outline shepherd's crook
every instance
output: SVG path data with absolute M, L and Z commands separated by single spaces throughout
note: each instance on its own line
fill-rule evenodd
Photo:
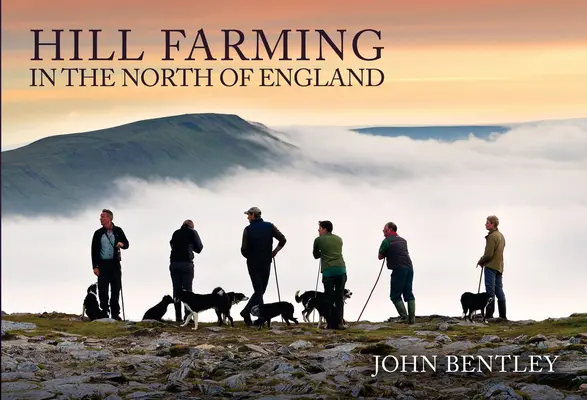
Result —
M 322 260 L 319 261 L 319 262 L 317 278 L 316 283 L 315 293 L 314 300 L 317 296 L 317 292 L 319 280 L 319 276 L 320 276 Z M 312 318 L 312 323 L 316 322 L 315 321 L 315 313 L 316 309 L 314 308 L 312 312 L 313 320 Z
M 122 309 L 123 317 L 123 321 L 126 321 L 125 316 L 124 299 L 123 295 L 122 282 L 122 272 L 121 270 L 120 283 L 121 297 Z
M 385 258 L 384 258 L 382 263 L 380 271 L 374 286 L 373 287 L 369 296 L 356 322 L 358 323 L 366 307 L 375 288 L 377 284 L 379 279 L 382 272 L 383 267 L 385 263 Z
M 481 271 L 480 276 L 478 288 L 478 295 L 480 292 L 480 290 L 482 278 L 483 276 L 484 267 L 483 265 Z M 477 314 L 477 310 L 475 310 L 473 314 L 473 316 L 476 316 Z
M 483 274 L 484 266 L 482 266 L 479 282 L 478 289 L 478 293 L 479 295 L 480 291 L 481 282 Z
M 278 300 L 280 303 L 280 292 L 278 280 L 276 265 L 275 257 L 273 257 L 273 261 L 275 274 L 276 282 L 277 286 Z M 282 322 L 284 322 L 283 317 L 282 315 L 281 320 L 282 318 Z

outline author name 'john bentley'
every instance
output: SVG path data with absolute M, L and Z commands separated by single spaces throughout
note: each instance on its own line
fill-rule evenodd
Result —
M 522 373 L 526 372 L 535 373 L 543 372 L 546 366 L 548 366 L 548 372 L 553 372 L 553 366 L 559 356 L 539 355 L 532 355 L 523 357 L 518 355 L 491 355 L 487 356 L 473 355 L 446 355 L 440 357 L 436 355 L 430 356 L 407 356 L 403 355 L 398 357 L 391 355 L 383 357 L 375 354 L 375 372 L 370 377 L 376 377 L 380 371 L 389 373 L 396 372 L 433 372 L 442 371 L 450 373 L 463 372 L 507 372 Z

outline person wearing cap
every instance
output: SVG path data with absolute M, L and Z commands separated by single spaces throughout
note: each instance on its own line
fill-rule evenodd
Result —
M 341 237 L 332 233 L 333 229 L 333 225 L 331 221 L 319 221 L 319 225 L 318 230 L 319 236 L 315 238 L 313 245 L 313 255 L 315 259 L 320 259 L 320 265 L 325 294 L 329 300 L 329 313 L 326 317 L 328 329 L 342 330 L 343 312 L 344 303 L 343 296 L 347 279 L 346 268 L 342 253 L 343 242 Z
M 188 219 L 184 221 L 180 228 L 174 232 L 170 241 L 171 250 L 170 257 L 170 272 L 173 289 L 174 300 L 182 290 L 192 291 L 192 287 L 194 276 L 194 252 L 200 254 L 203 249 L 203 245 L 200 237 L 197 231 L 195 230 L 193 221 Z M 182 322 L 181 302 L 174 303 L 176 320 L 178 322 Z
M 275 225 L 261 218 L 261 210 L 257 207 L 252 207 L 243 213 L 247 215 L 249 225 L 244 229 L 242 238 L 241 251 L 242 256 L 246 258 L 247 262 L 247 266 L 254 292 L 249 301 L 240 314 L 248 326 L 252 325 L 250 314 L 252 307 L 256 305 L 263 304 L 263 296 L 266 290 L 270 276 L 272 260 L 283 247 L 286 243 L 286 238 Z M 273 238 L 278 240 L 278 246 L 273 250 Z

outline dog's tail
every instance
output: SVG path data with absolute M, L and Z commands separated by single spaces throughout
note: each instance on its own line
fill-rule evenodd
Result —
M 220 287 L 216 287 L 212 292 L 212 294 L 217 294 L 221 296 L 223 296 L 225 295 L 225 291 Z
M 298 290 L 299 291 L 296 291 L 295 296 L 295 300 L 298 304 L 299 303 L 302 301 L 301 297 L 299 297 L 299 294 L 300 290 Z

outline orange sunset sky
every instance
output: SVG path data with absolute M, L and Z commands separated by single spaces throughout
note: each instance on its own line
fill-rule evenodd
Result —
M 174 2 L 126 0 L 92 2 L 66 1 L 11 0 L 2 2 L 2 149 L 51 135 L 85 131 L 158 116 L 203 112 L 231 113 L 272 126 L 287 125 L 407 125 L 496 123 L 587 117 L 587 0 L 445 0 L 317 1 L 299 0 L 295 2 L 253 1 L 205 1 L 178 0 Z M 65 87 L 65 76 L 57 76 L 56 86 L 32 87 L 30 68 L 69 68 L 93 68 L 214 68 L 217 74 L 224 68 L 322 68 L 325 81 L 335 68 L 378 68 L 385 73 L 385 82 L 377 87 L 258 87 L 260 72 L 256 72 L 247 87 L 222 87 L 216 77 L 213 87 L 121 87 L 122 73 L 115 72 L 115 87 Z M 327 47 L 324 53 L 326 61 L 316 61 L 318 38 L 312 31 L 308 35 L 308 61 L 244 61 L 223 61 L 223 29 L 239 29 L 247 35 L 241 49 L 252 59 L 256 43 L 253 29 L 264 29 L 271 44 L 276 42 L 282 29 L 291 29 L 290 48 L 294 59 L 299 51 L 297 29 L 324 29 L 337 44 L 341 36 L 335 30 L 346 29 L 343 62 Z M 102 29 L 99 39 L 100 56 L 121 52 L 119 29 L 129 29 L 129 57 L 145 52 L 143 61 L 91 61 L 91 36 L 88 29 Z M 33 61 L 34 39 L 31 29 L 44 29 L 41 40 L 55 40 L 51 29 L 63 29 L 63 61 L 50 61 L 54 48 L 41 47 L 42 61 Z M 381 30 L 382 40 L 366 34 L 359 44 L 366 57 L 374 56 L 373 46 L 383 46 L 381 60 L 369 62 L 359 60 L 352 54 L 351 37 L 362 29 Z M 195 61 L 185 61 L 199 29 L 204 29 L 213 55 L 219 61 L 204 61 L 204 50 L 195 50 Z M 173 61 L 164 61 L 165 37 L 160 29 L 185 29 L 187 38 L 173 37 L 180 42 L 180 51 L 172 50 Z M 72 56 L 72 37 L 68 29 L 83 29 L 80 39 L 80 55 L 85 61 L 68 61 Z

